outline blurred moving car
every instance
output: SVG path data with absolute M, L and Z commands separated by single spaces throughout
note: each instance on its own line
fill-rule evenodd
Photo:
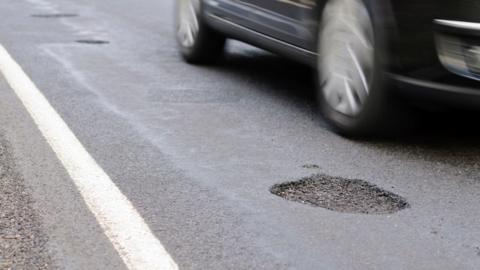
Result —
M 388 89 L 401 89 L 402 93 L 423 97 L 423 102 L 428 103 L 435 98 L 467 104 L 476 104 L 480 96 L 480 2 L 463 0 L 456 1 L 448 0 L 177 0 L 177 40 L 184 59 L 189 63 L 202 64 L 214 62 L 222 53 L 226 38 L 234 38 L 308 64 L 315 68 L 318 79 L 318 94 L 321 110 L 326 118 L 338 132 L 347 135 L 364 135 L 381 128 L 392 104 Z

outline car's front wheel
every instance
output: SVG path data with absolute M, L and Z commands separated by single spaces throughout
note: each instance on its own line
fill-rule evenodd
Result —
M 368 3 L 374 1 L 366 0 L 329 0 L 325 8 L 322 17 L 319 34 L 318 49 L 319 54 L 318 63 L 319 91 L 318 95 L 322 112 L 325 117 L 339 133 L 349 136 L 364 136 L 376 131 L 382 126 L 388 106 L 382 69 L 382 42 L 380 34 L 372 18 L 373 12 Z
M 203 16 L 203 4 L 202 0 L 178 0 L 176 6 L 176 32 L 177 42 L 182 56 L 187 62 L 197 64 L 205 64 L 214 62 L 222 55 L 225 42 L 225 37 L 208 26 Z

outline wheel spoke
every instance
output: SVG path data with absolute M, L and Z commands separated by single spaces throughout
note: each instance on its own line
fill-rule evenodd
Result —
M 197 12 L 195 8 L 193 3 L 190 0 L 189 3 L 189 8 L 190 16 L 190 20 L 189 20 L 191 28 L 192 28 L 192 32 L 194 32 L 198 31 L 198 23 Z
M 348 107 L 347 111 L 353 114 L 355 114 L 359 109 L 359 105 L 356 100 L 354 96 L 354 91 L 351 86 L 348 80 L 345 77 L 344 81 L 345 91 L 346 102 L 348 103 Z
M 367 95 L 369 92 L 369 87 L 363 68 L 360 64 L 356 54 L 355 53 L 352 49 L 350 45 L 347 45 L 347 49 L 355 68 L 356 72 L 356 73 L 360 78 L 363 88 L 362 88 L 366 93 Z
M 340 88 L 341 90 L 341 85 L 339 85 L 339 81 L 337 78 L 333 77 L 328 81 L 327 81 L 325 86 L 326 92 L 324 92 L 325 98 L 326 99 L 328 103 L 332 105 L 332 107 L 338 107 L 341 102 L 342 98 L 342 93 L 339 92 Z

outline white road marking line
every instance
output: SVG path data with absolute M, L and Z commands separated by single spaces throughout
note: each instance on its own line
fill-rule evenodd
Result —
M 89 208 L 124 262 L 129 269 L 145 269 L 178 270 L 177 265 L 156 237 L 128 199 L 118 188 L 100 166 L 94 160 L 48 101 L 22 69 L 9 54 L 5 48 L 0 43 L 0 71 L 23 104 L 31 116 L 41 132 L 69 174 Z

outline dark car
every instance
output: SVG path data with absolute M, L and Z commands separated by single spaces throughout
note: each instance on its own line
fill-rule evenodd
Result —
M 399 89 L 410 96 L 420 97 L 424 104 L 438 100 L 463 104 L 476 105 L 480 99 L 480 1 L 455 0 L 177 0 L 177 39 L 182 55 L 187 62 L 199 64 L 212 63 L 222 54 L 226 38 L 234 38 L 305 63 L 315 68 L 318 79 L 318 95 L 321 109 L 325 117 L 337 131 L 346 135 L 363 135 L 379 129 L 396 100 L 391 98 L 390 89 Z

